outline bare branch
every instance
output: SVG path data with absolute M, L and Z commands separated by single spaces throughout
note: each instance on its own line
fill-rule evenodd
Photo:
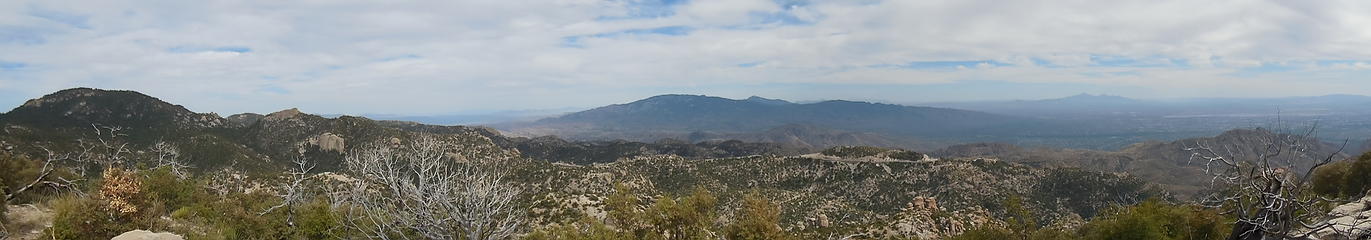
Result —
M 407 145 L 395 146 L 380 144 L 376 147 L 364 149 L 346 158 L 347 171 L 357 180 L 350 183 L 340 203 L 334 204 L 343 208 L 345 225 L 371 239 L 408 238 L 407 233 L 417 234 L 428 239 L 506 239 L 512 237 L 523 223 L 522 212 L 514 203 L 521 190 L 504 182 L 505 170 L 488 161 L 463 159 L 448 153 L 450 147 L 438 139 L 422 138 Z

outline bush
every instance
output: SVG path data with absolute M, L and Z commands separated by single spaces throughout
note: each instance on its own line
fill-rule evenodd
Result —
M 300 208 L 296 217 L 297 227 L 294 234 L 297 238 L 304 239 L 339 239 L 339 228 L 342 224 L 333 212 L 330 203 L 322 199 L 318 199 Z
M 616 192 L 608 197 L 605 203 L 607 223 L 586 217 L 577 222 L 564 224 L 563 226 L 540 230 L 525 236 L 525 239 L 701 239 L 712 239 L 718 231 L 714 224 L 717 215 L 715 210 L 718 200 L 713 194 L 703 189 L 697 189 L 689 196 L 678 198 L 662 197 L 644 209 L 641 208 L 639 197 L 625 186 L 616 184 Z
M 146 196 L 150 202 L 157 202 L 162 204 L 167 209 L 179 209 L 191 206 L 207 198 L 208 193 L 204 192 L 202 187 L 198 186 L 197 183 L 189 179 L 181 179 L 172 173 L 170 169 L 165 167 L 142 171 L 141 174 L 141 186 L 151 186 L 145 188 Z M 167 214 L 163 212 L 159 214 Z
M 3 196 L 3 194 L 0 194 L 0 236 L 3 236 L 4 231 L 4 227 L 8 222 L 7 216 L 8 204 L 8 199 Z
M 280 201 L 277 197 L 264 193 L 232 193 L 219 200 L 204 207 L 197 207 L 194 215 L 199 216 L 201 221 L 218 231 L 209 235 L 220 235 L 227 239 L 257 239 L 264 236 L 289 236 L 290 228 L 287 224 L 285 214 L 281 211 L 275 211 L 264 214 L 259 213 Z
M 1223 239 L 1229 235 L 1230 223 L 1218 213 L 1212 210 L 1203 209 L 1197 206 L 1166 204 L 1154 199 L 1126 208 L 1116 208 L 1113 213 L 1095 218 L 1081 228 L 1080 233 L 1087 239 Z
M 52 228 L 48 229 L 47 235 L 54 239 L 109 239 L 124 232 L 137 229 L 147 229 L 150 222 L 148 218 L 132 218 L 107 209 L 105 201 L 91 198 L 72 196 L 64 196 L 51 201 L 54 213 Z
M 791 239 L 792 237 L 779 227 L 781 209 L 756 191 L 747 195 L 743 199 L 743 208 L 738 215 L 726 229 L 725 236 L 729 239 L 740 240 L 745 239 L 749 240 L 786 239 Z
M 650 207 L 645 211 L 644 218 L 651 228 L 649 232 L 656 233 L 667 233 L 678 239 L 706 239 L 714 233 L 713 222 L 716 217 L 715 208 L 717 204 L 717 198 L 707 190 L 697 189 L 689 196 L 678 200 L 667 197 L 660 198 Z
M 822 154 L 832 156 L 847 158 L 857 158 L 875 156 L 888 150 L 879 147 L 861 146 L 841 146 L 827 149 L 822 152 Z
M 966 231 L 959 235 L 948 238 L 955 240 L 998 240 L 1027 239 L 1032 240 L 1071 239 L 1077 238 L 1069 233 L 1055 228 L 1040 228 L 1037 221 L 1038 215 L 1024 205 L 1022 198 L 1015 196 L 1011 196 L 1003 202 L 1006 215 L 1004 225 L 984 224 Z
M 1371 152 L 1359 156 L 1356 160 L 1335 162 L 1321 167 L 1317 169 L 1312 177 L 1313 190 L 1317 193 L 1327 196 L 1342 197 L 1355 197 L 1362 196 L 1369 189 L 1371 189 Z
M 925 156 L 917 152 L 905 150 L 899 150 L 889 154 L 890 158 L 903 160 L 914 161 L 923 160 Z
M 43 162 L 25 157 L 22 155 L 13 154 L 6 152 L 0 152 L 0 193 L 0 197 L 14 193 L 24 186 L 29 184 L 41 174 L 43 169 Z M 28 203 L 41 201 L 41 196 L 53 193 L 52 188 L 44 187 L 36 187 L 19 194 L 12 201 L 16 203 Z M 46 178 L 53 179 L 59 177 L 63 177 L 67 179 L 74 179 L 76 176 L 68 171 L 60 171 L 55 171 Z
M 632 235 L 621 232 L 607 226 L 604 222 L 588 217 L 584 217 L 576 222 L 533 232 L 523 238 L 529 240 L 581 240 L 585 239 L 608 240 L 630 240 L 635 239 Z
M 1048 171 L 1047 175 L 1039 180 L 1038 189 L 1032 197 L 1031 201 L 1046 204 L 1060 204 L 1056 206 L 1045 206 L 1045 208 L 1061 208 L 1068 209 L 1085 218 L 1090 218 L 1095 216 L 1099 210 L 1105 209 L 1121 200 L 1132 199 L 1147 199 L 1156 193 L 1149 190 L 1146 181 L 1130 176 L 1117 176 L 1111 173 L 1089 171 L 1076 168 L 1055 168 Z

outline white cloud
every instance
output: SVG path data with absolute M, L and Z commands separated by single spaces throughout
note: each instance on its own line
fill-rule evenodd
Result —
M 0 3 L 0 62 L 24 63 L 22 67 L 0 68 L 0 91 L 39 94 L 67 87 L 84 86 L 140 90 L 201 111 L 264 112 L 296 105 L 315 112 L 425 113 L 480 109 L 550 108 L 600 105 L 703 86 L 762 86 L 770 84 L 953 84 L 970 81 L 1082 84 L 1147 90 L 1142 97 L 1209 95 L 1189 88 L 1231 86 L 1218 94 L 1234 96 L 1264 96 L 1277 91 L 1287 94 L 1319 94 L 1329 88 L 1371 95 L 1371 88 L 1352 84 L 1367 75 L 1371 37 L 1371 3 L 1363 1 L 1150 1 L 819 1 L 786 7 L 769 0 L 699 0 L 666 6 L 623 0 L 505 1 L 303 1 L 217 1 L 11 1 Z M 916 62 L 955 62 L 994 61 L 999 63 L 932 69 L 891 67 Z M 662 27 L 685 29 L 684 35 L 649 32 Z M 1297 67 L 1264 73 L 1261 68 L 1276 65 Z M 642 11 L 671 13 L 633 18 Z M 261 89 L 282 89 L 290 94 L 267 94 Z M 35 17 L 35 9 L 58 15 Z M 20 98 L 0 99 L 16 106 Z M 226 46 L 251 50 L 222 51 Z M 1343 60 L 1333 64 L 1315 64 L 1327 60 Z M 749 92 L 745 88 L 719 92 Z

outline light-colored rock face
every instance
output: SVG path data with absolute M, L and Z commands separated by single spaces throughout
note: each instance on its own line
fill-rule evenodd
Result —
M 1312 236 L 1318 239 L 1362 239 L 1371 238 L 1371 194 L 1368 195 L 1359 200 L 1350 202 L 1336 207 L 1330 211 L 1330 216 L 1334 218 L 1326 222 L 1331 226 L 1318 231 Z
M 169 233 L 156 233 L 144 230 L 134 230 L 118 235 L 110 240 L 184 240 L 185 238 L 181 236 L 175 234 Z
M 310 139 L 310 144 L 317 146 L 320 150 L 327 151 L 334 151 L 340 153 L 345 153 L 346 149 L 346 142 L 344 138 L 335 134 L 329 133 L 324 133 L 320 135 Z

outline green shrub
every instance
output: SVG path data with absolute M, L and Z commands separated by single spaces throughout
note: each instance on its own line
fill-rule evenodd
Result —
M 111 211 L 107 211 L 103 201 L 86 197 L 67 196 L 54 199 L 51 203 L 54 213 L 52 228 L 48 229 L 49 237 L 55 239 L 108 239 L 127 231 L 138 229 L 147 229 L 149 220 L 145 219 L 130 218 Z
M 43 166 L 43 162 L 25 157 L 22 155 L 13 154 L 6 152 L 0 152 L 0 192 L 4 193 L 0 196 L 12 194 L 18 191 L 41 175 Z M 28 203 L 41 201 L 44 194 L 52 194 L 52 188 L 36 187 L 19 194 L 12 201 L 16 203 Z M 59 171 L 52 172 L 46 179 L 54 179 L 58 177 L 62 177 L 68 179 L 75 179 L 75 175 L 67 171 Z
M 1036 191 L 1032 196 L 1031 202 L 1050 204 L 1061 204 L 1057 206 L 1043 206 L 1047 208 L 1065 208 L 1085 218 L 1090 218 L 1096 215 L 1099 210 L 1105 209 L 1123 199 L 1146 199 L 1155 193 L 1149 190 L 1146 181 L 1130 176 L 1117 176 L 1111 173 L 1089 171 L 1076 168 L 1055 168 L 1048 171 L 1047 175 L 1039 180 Z
M 1074 239 L 1078 238 L 1070 233 L 1054 228 L 1042 228 L 1038 222 L 1037 214 L 1025 206 L 1021 197 L 1011 196 L 1003 202 L 1006 217 L 1003 225 L 983 224 L 950 238 L 956 240 L 1014 240 L 1018 239 L 1037 240 Z
M 295 220 L 297 226 L 294 233 L 297 238 L 304 239 L 340 239 L 339 233 L 342 223 L 333 212 L 330 203 L 322 199 L 319 199 L 301 207 L 297 212 Z
M 923 160 L 925 156 L 917 152 L 906 150 L 899 150 L 889 154 L 889 158 L 904 160 L 914 161 Z
M 1197 206 L 1166 204 L 1154 199 L 1134 206 L 1123 208 L 1118 208 L 1112 213 L 1100 216 L 1092 220 L 1080 229 L 1081 235 L 1088 239 L 1196 239 L 1224 239 L 1229 235 L 1230 223 L 1217 212 L 1212 210 L 1203 209 Z
M 0 227 L 4 227 L 8 222 L 7 216 L 8 204 L 8 198 L 4 197 L 5 196 L 0 192 Z M 0 233 L 3 233 L 3 229 L 0 229 Z
M 162 204 L 167 209 L 179 209 L 193 205 L 205 198 L 208 198 L 207 193 L 195 181 L 188 179 L 181 179 L 172 173 L 170 169 L 165 167 L 152 169 L 140 172 L 142 183 L 146 196 L 150 202 L 157 202 Z
M 781 209 L 756 191 L 743 197 L 743 207 L 739 214 L 725 230 L 725 235 L 728 239 L 739 240 L 763 240 L 774 239 L 779 240 L 794 238 L 779 227 Z
M 691 195 L 680 198 L 662 197 L 646 208 L 642 208 L 640 198 L 624 185 L 615 184 L 616 192 L 610 195 L 605 202 L 607 224 L 587 217 L 577 222 L 567 223 L 560 227 L 539 230 L 525 237 L 525 239 L 713 239 L 717 234 L 718 230 L 714 224 L 718 199 L 711 193 L 698 187 Z
M 823 151 L 822 154 L 832 156 L 847 158 L 857 158 L 874 156 L 887 151 L 886 149 L 868 146 L 841 146 L 829 148 Z
M 1326 196 L 1343 197 L 1359 197 L 1366 193 L 1368 189 L 1371 189 L 1371 152 L 1359 156 L 1356 160 L 1335 162 L 1321 167 L 1317 169 L 1312 177 L 1312 187 L 1315 192 Z
M 524 237 L 524 239 L 531 240 L 581 240 L 585 239 L 608 240 L 631 240 L 635 239 L 633 235 L 618 231 L 608 226 L 603 222 L 589 217 L 583 217 L 581 220 L 548 229 L 535 231 Z
M 287 224 L 285 215 L 282 210 L 261 214 L 262 211 L 279 202 L 279 198 L 269 194 L 258 192 L 256 193 L 236 193 L 230 194 L 206 207 L 199 208 L 195 215 L 199 216 L 203 222 L 213 227 L 217 232 L 211 235 L 220 235 L 228 239 L 260 239 L 267 236 L 289 236 L 290 228 Z
M 644 212 L 644 218 L 651 227 L 649 232 L 670 234 L 674 239 L 708 239 L 714 231 L 713 222 L 716 217 L 715 208 L 717 204 L 717 198 L 711 193 L 703 189 L 696 189 L 690 196 L 680 199 L 674 199 L 667 197 L 660 198 Z M 649 236 L 642 236 L 648 239 Z M 649 238 L 656 238 L 655 235 Z

